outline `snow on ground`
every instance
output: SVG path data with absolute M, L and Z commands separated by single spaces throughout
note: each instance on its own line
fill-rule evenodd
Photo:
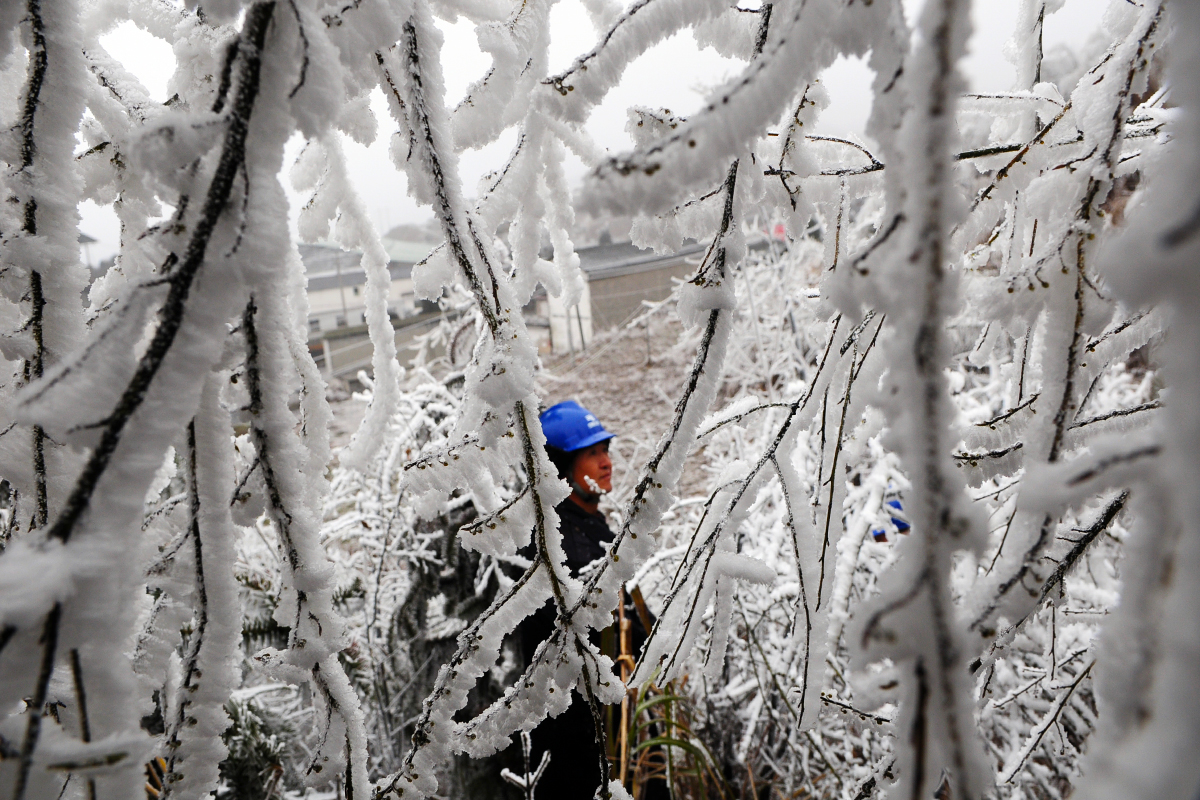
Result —
M 338 450 L 349 443 L 353 435 L 357 430 L 366 413 L 367 402 L 343 391 L 337 399 L 330 397 L 330 405 L 333 415 L 330 431 L 330 445 L 336 456 Z
M 674 398 L 679 396 L 693 356 L 693 350 L 676 346 L 682 329 L 672 311 L 664 308 L 652 317 L 649 328 L 619 329 L 598 333 L 589 350 L 576 356 L 544 357 L 540 380 L 541 394 L 545 407 L 573 398 L 598 415 L 605 427 L 617 436 L 611 448 L 615 471 L 613 504 L 620 506 L 663 432 L 668 429 L 674 410 Z M 346 392 L 330 392 L 333 421 L 330 432 L 331 446 L 335 452 L 348 443 L 365 415 L 366 402 Z M 675 496 L 684 497 L 704 493 L 706 479 L 700 454 L 693 453 Z
M 682 330 L 671 309 L 665 308 L 650 317 L 650 328 L 617 329 L 597 335 L 588 351 L 582 355 L 545 359 L 540 381 L 546 407 L 572 398 L 597 415 L 606 428 L 617 435 L 610 449 L 614 464 L 614 490 L 612 497 L 617 506 L 622 504 L 661 436 L 670 426 L 676 398 L 680 396 L 694 353 L 690 348 L 676 346 Z M 675 496 L 686 497 L 704 492 L 706 479 L 700 454 L 692 453 Z

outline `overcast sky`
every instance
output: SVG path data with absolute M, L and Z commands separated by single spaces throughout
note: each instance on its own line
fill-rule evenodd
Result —
M 626 107 L 635 104 L 662 107 L 666 98 L 672 112 L 686 114 L 702 104 L 706 89 L 741 71 L 741 63 L 698 48 L 689 32 L 660 43 L 634 62 L 621 83 L 593 113 L 586 126 L 597 142 L 615 153 L 629 148 L 630 142 L 624 131 Z M 382 128 L 373 145 L 366 147 L 346 141 L 347 159 L 352 176 L 380 233 L 396 224 L 427 221 L 432 213 L 408 197 L 405 178 L 392 166 L 386 152 L 390 133 L 384 101 L 377 91 L 373 104 Z M 1014 27 L 1019 0 L 974 0 L 973 11 L 974 30 L 964 68 L 976 91 L 1004 91 L 1012 88 L 1014 73 L 1002 50 Z M 822 76 L 833 102 L 818 122 L 817 131 L 829 135 L 861 135 L 870 111 L 870 72 L 861 60 L 841 58 Z M 165 101 L 167 80 L 175 65 L 169 45 L 127 23 L 103 38 L 105 47 L 143 81 L 153 98 Z M 447 38 L 443 58 L 448 98 L 454 106 L 469 84 L 485 72 L 490 62 L 476 46 L 473 26 L 461 20 L 457 25 L 441 24 Z M 552 13 L 551 72 L 557 72 L 594 44 L 596 35 L 579 0 L 561 0 Z M 1061 43 L 1077 51 L 1099 27 L 1105 0 L 1068 0 L 1062 10 L 1046 18 L 1044 35 L 1045 51 Z M 84 204 L 82 230 L 99 241 L 88 249 L 93 263 L 116 252 L 118 231 L 115 214 L 90 202 Z M 462 178 L 469 194 L 481 175 L 500 165 L 516 141 L 511 129 L 489 147 L 465 153 L 461 159 Z M 567 165 L 570 178 L 576 182 L 586 170 L 576 159 Z M 915 13 L 921 0 L 905 0 L 910 13 Z M 292 142 L 291 152 L 299 152 L 299 142 Z

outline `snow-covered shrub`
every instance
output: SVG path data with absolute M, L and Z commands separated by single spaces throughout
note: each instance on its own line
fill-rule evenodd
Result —
M 884 448 L 883 416 L 870 404 L 875 382 L 846 375 L 858 389 L 825 400 L 793 451 L 802 503 L 789 502 L 789 488 L 775 477 L 757 488 L 736 531 L 738 551 L 774 565 L 779 577 L 767 585 L 740 584 L 731 594 L 726 659 L 712 670 L 717 617 L 705 617 L 700 644 L 688 662 L 694 701 L 704 712 L 699 735 L 743 790 L 772 784 L 786 795 L 803 790 L 821 797 L 867 791 L 892 768 L 894 700 L 871 687 L 895 681 L 886 662 L 862 672 L 851 657 L 856 618 L 908 542 L 895 523 L 907 516 L 887 502 L 911 506 L 913 492 L 896 455 Z M 1062 519 L 1060 536 L 1072 543 L 1060 572 L 1055 569 L 1044 607 L 1029 619 L 977 682 L 980 731 L 992 754 L 1004 796 L 1054 796 L 1068 792 L 1097 716 L 1091 676 L 1098 625 L 1115 603 L 1123 527 L 1118 516 L 1129 494 L 1120 491 Z M 803 397 L 823 355 L 818 336 L 827 331 L 816 289 L 802 279 L 822 257 L 820 246 L 798 242 L 784 254 L 767 249 L 743 263 L 739 293 L 753 294 L 757 286 L 790 287 L 743 300 L 732 340 L 745 349 L 726 379 L 727 405 L 704 424 L 700 439 L 713 481 L 711 497 L 683 501 L 663 522 L 664 549 L 636 577 L 653 605 L 667 598 L 684 553 L 721 498 L 776 442 L 788 397 Z M 996 416 L 990 404 L 1005 396 L 1005 374 L 1023 348 L 1001 347 L 985 365 L 972 364 L 978 333 L 959 354 L 949 377 L 961 425 L 971 426 Z M 984 562 L 956 564 L 952 599 L 962 608 L 973 583 L 992 574 L 1002 554 L 1023 476 L 1020 468 L 991 478 L 970 496 L 987 509 L 993 545 Z M 1098 374 L 1090 402 L 1099 414 L 1138 414 L 1152 403 L 1152 374 L 1120 361 Z M 811 552 L 812 578 L 796 566 L 793 508 L 817 531 L 798 540 L 821 542 L 826 528 L 839 539 L 825 555 Z M 822 609 L 803 603 L 808 592 L 824 592 L 827 617 L 816 627 L 829 648 L 813 666 L 800 648 Z M 810 690 L 819 689 L 819 715 L 813 726 L 796 726 Z M 777 350 L 763 353 L 760 342 L 771 342 Z
M 259 705 L 250 700 L 244 702 L 234 699 L 225 706 L 231 723 L 221 737 L 229 752 L 221 765 L 221 787 L 217 796 L 234 800 L 268 800 L 273 797 L 282 797 L 286 785 L 285 766 L 288 762 L 288 743 L 294 735 L 294 731 L 270 718 Z
M 349 651 L 355 660 L 349 673 L 362 695 L 374 774 L 385 774 L 399 767 L 411 746 L 413 725 L 442 665 L 453 655 L 456 636 L 490 605 L 498 591 L 512 587 L 510 573 L 528 563 L 521 558 L 478 554 L 460 547 L 460 536 L 483 533 L 471 524 L 478 516 L 472 495 L 457 493 L 421 517 L 417 515 L 407 476 L 415 464 L 434 463 L 447 444 L 460 414 L 463 374 L 452 365 L 453 346 L 446 347 L 472 320 L 447 319 L 419 343 L 418 353 L 444 348 L 446 355 L 414 367 L 399 398 L 398 409 L 385 432 L 385 443 L 363 470 L 340 466 L 333 468 L 322 537 L 334 561 L 339 584 L 357 587 L 358 603 L 344 610 L 352 642 Z M 514 669 L 519 658 L 509 643 L 499 662 L 473 691 L 469 706 L 478 710 L 490 704 L 515 678 Z M 496 763 L 479 766 L 461 758 L 438 773 L 455 795 L 467 796 L 466 784 L 480 779 L 481 770 L 494 784 L 500 781 Z M 496 487 L 503 498 L 514 499 L 518 487 Z M 375 385 L 367 377 L 369 398 Z

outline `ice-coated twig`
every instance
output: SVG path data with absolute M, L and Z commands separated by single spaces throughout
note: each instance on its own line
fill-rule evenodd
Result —
M 989 459 L 998 459 L 1020 450 L 1024 447 L 1023 442 L 1017 442 L 1010 446 L 991 451 L 983 452 L 970 452 L 954 453 L 953 458 L 958 461 L 971 464 L 973 467 L 977 462 Z
M 237 685 L 241 626 L 237 618 L 238 590 L 234 577 L 235 530 L 225 498 L 233 476 L 229 413 L 220 406 L 220 389 L 227 379 L 220 373 L 207 377 L 196 417 L 189 423 L 187 431 L 187 485 L 190 512 L 184 540 L 191 543 L 194 578 L 194 622 L 182 662 L 182 675 L 176 696 L 166 707 L 174 709 L 173 719 L 164 720 L 168 763 L 163 775 L 164 797 L 183 796 L 196 791 L 209 791 L 218 784 L 220 764 L 228 752 L 220 738 L 229 721 L 223 706 Z
M 80 727 L 80 740 L 86 744 L 92 741 L 88 711 L 86 691 L 81 660 L 77 648 L 72 648 L 70 652 L 70 664 L 74 691 Z M 89 776 L 86 783 L 88 800 L 96 800 L 95 779 Z
M 41 656 L 39 669 L 36 676 L 34 690 L 29 703 L 29 717 L 18 756 L 17 774 L 12 797 L 16 800 L 22 800 L 28 785 L 29 776 L 38 742 L 50 681 L 53 673 L 62 611 L 62 603 L 55 603 L 43 621 L 41 636 L 38 643 L 41 647 Z
M 1162 447 L 1157 444 L 1148 444 L 1126 452 L 1106 456 L 1066 479 L 1065 485 L 1069 487 L 1075 487 L 1102 475 L 1111 468 L 1121 466 L 1147 458 L 1157 457 L 1162 451 Z
M 519 776 L 505 768 L 501 770 L 501 777 L 506 781 L 525 793 L 526 800 L 535 800 L 536 787 L 551 759 L 551 751 L 547 750 L 543 752 L 540 762 L 531 772 L 530 754 L 531 748 L 530 734 L 526 731 L 521 731 L 520 738 L 524 763 L 524 769 L 523 774 Z
M 164 783 L 170 784 L 181 778 L 175 772 L 180 744 L 180 734 L 188 717 L 191 693 L 198 687 L 194 686 L 200 649 L 204 645 L 209 612 L 204 569 L 205 559 L 200 532 L 200 513 L 201 503 L 197 478 L 197 453 L 195 420 L 188 424 L 187 437 L 187 454 L 189 509 L 190 520 L 186 534 L 192 545 L 195 575 L 196 605 L 196 619 L 183 661 L 183 674 L 180 686 L 180 693 L 175 702 L 176 718 L 169 721 L 167 729 L 167 744 L 169 755 L 164 773 Z
M 861 629 L 859 647 L 901 661 L 908 688 L 897 718 L 898 737 L 908 740 L 911 748 L 900 760 L 901 793 L 916 798 L 933 793 L 945 769 L 951 793 L 957 798 L 976 798 L 984 791 L 978 741 L 969 705 L 960 687 L 964 674 L 950 587 L 951 556 L 957 550 L 979 549 L 979 534 L 962 507 L 961 490 L 949 466 L 945 428 L 949 399 L 942 368 L 947 352 L 943 321 L 954 304 L 953 285 L 946 274 L 947 248 L 954 221 L 951 147 L 957 59 L 965 45 L 968 6 L 954 0 L 927 3 L 921 14 L 919 43 L 906 70 L 915 105 L 909 113 L 907 148 L 913 155 L 902 179 L 909 185 L 903 206 L 907 221 L 901 252 L 888 273 L 890 280 L 908 280 L 911 286 L 886 309 L 898 333 L 886 353 L 898 375 L 893 379 L 911 405 L 898 423 L 906 427 L 908 443 L 899 454 L 912 480 L 914 502 L 909 512 L 920 537 L 910 542 L 892 570 L 903 576 L 879 597 Z M 914 636 L 918 624 L 926 631 Z
M 844 355 L 848 346 L 853 345 L 853 351 L 846 377 L 846 386 L 840 403 L 842 408 L 835 437 L 830 467 L 827 479 L 818 478 L 820 483 L 829 483 L 825 520 L 822 531 L 820 553 L 818 560 L 819 574 L 815 609 L 820 610 L 825 595 L 826 558 L 831 541 L 831 529 L 835 506 L 834 500 L 835 492 L 842 484 L 837 468 L 846 434 L 846 422 L 851 401 L 851 393 L 858 371 L 870 352 L 883 325 L 884 319 L 880 319 L 875 335 L 864 349 L 860 358 L 857 341 L 858 337 L 874 316 L 874 312 L 870 312 L 864 319 L 850 334 L 840 349 L 840 354 Z
M 96 486 L 119 442 L 125 426 L 144 399 L 148 389 L 170 349 L 180 328 L 192 283 L 204 263 L 207 248 L 217 222 L 227 207 L 234 181 L 245 158 L 245 142 L 258 90 L 262 48 L 274 8 L 274 2 L 260 2 L 247 12 L 242 34 L 241 65 L 237 92 L 220 157 L 206 196 L 205 203 L 183 257 L 168 279 L 169 290 L 160 313 L 158 326 L 133 376 L 103 427 L 100 441 L 92 453 L 61 511 L 48 531 L 50 537 L 68 541 Z M 26 402 L 37 399 L 36 392 Z
M 977 427 L 987 427 L 991 428 L 999 423 L 1007 421 L 1019 412 L 1031 406 L 1038 398 L 1041 393 L 1033 393 L 1026 401 L 1020 402 L 1012 408 L 982 422 L 976 423 Z
M 29 54 L 28 75 L 21 102 L 19 171 L 25 175 L 27 183 L 33 181 L 30 173 L 38 147 L 35 131 L 35 119 L 42 104 L 41 91 L 45 80 L 49 59 L 40 0 L 27 0 L 26 7 L 32 42 Z M 42 288 L 42 275 L 36 268 L 30 271 L 30 317 L 27 324 L 34 340 L 34 355 L 25 364 L 25 379 L 28 383 L 42 378 L 46 358 L 44 328 L 46 301 Z M 49 514 L 45 452 L 46 437 L 42 426 L 34 424 L 32 450 L 35 487 L 35 526 L 40 529 L 47 525 Z M 23 205 L 22 232 L 28 236 L 37 236 L 37 197 L 31 192 Z
M 971 207 L 972 212 L 982 203 L 988 199 L 999 183 L 1008 177 L 1013 168 L 1017 166 L 1032 148 L 1042 143 L 1053 128 L 1065 117 L 1072 107 L 1069 101 L 1051 121 L 1041 128 L 1033 138 L 1016 151 L 1015 155 L 996 174 L 993 180 L 976 195 L 972 202 Z
M 1085 529 L 1075 529 L 1081 535 L 1072 542 L 1070 549 L 1058 560 L 1056 567 L 1037 592 L 1037 602 L 1033 609 L 1038 608 L 1056 591 L 1060 590 L 1067 575 L 1079 562 L 1099 536 L 1108 531 L 1114 521 L 1127 504 L 1131 492 L 1124 490 L 1110 501 L 1092 524 Z M 986 655 L 971 662 L 969 669 L 973 674 L 987 663 L 991 662 L 999 651 L 1008 645 L 1025 624 L 1032 618 L 1033 610 L 1009 626 L 991 643 Z
M 364 315 L 372 345 L 372 370 L 374 383 L 369 404 L 361 424 L 341 457 L 343 463 L 363 469 L 370 460 L 376 448 L 382 443 L 385 426 L 396 411 L 399 392 L 400 369 L 395 341 L 395 333 L 388 311 L 389 288 L 392 280 L 388 265 L 389 258 L 361 199 L 350 182 L 341 142 L 335 137 L 327 137 L 320 142 L 326 156 L 328 171 L 322 184 L 341 214 L 336 227 L 341 244 L 348 250 L 362 250 L 361 262 L 366 278 Z
M 281 363 L 291 362 L 282 338 L 274 298 L 264 301 L 264 320 L 259 319 L 260 308 L 253 296 L 243 312 L 241 328 L 246 348 L 244 372 L 249 396 L 250 431 L 260 466 L 270 518 L 278 535 L 289 585 L 295 586 L 287 651 L 278 654 L 269 650 L 255 657 L 267 667 L 281 670 L 288 677 L 304 675 L 324 702 L 328 722 L 310 762 L 309 771 L 319 771 L 326 757 L 326 747 L 344 747 L 349 792 L 367 788 L 365 737 L 358 699 L 337 656 L 343 645 L 344 625 L 333 609 L 331 578 L 326 555 L 319 547 L 317 526 L 311 509 L 305 506 L 302 472 L 288 466 L 297 456 L 294 425 L 282 386 L 266 383 L 263 375 L 275 373 Z M 333 719 L 339 722 L 337 734 L 331 737 Z
M 1150 410 L 1159 409 L 1162 405 L 1158 399 L 1129 408 L 1118 409 L 1081 420 L 1075 420 L 1068 429 L 1073 430 L 1112 419 L 1129 416 Z
M 1073 224 L 1064 229 L 1062 241 L 1055 250 L 1064 250 L 1072 242 L 1073 264 L 1063 264 L 1063 271 L 1073 275 L 1073 291 L 1068 295 L 1066 283 L 1059 289 L 1062 316 L 1070 318 L 1073 324 L 1066 334 L 1067 347 L 1061 354 L 1050 358 L 1061 358 L 1061 377 L 1056 379 L 1059 395 L 1047 437 L 1032 457 L 1053 464 L 1063 459 L 1066 437 L 1080 407 L 1076 384 L 1079 379 L 1082 359 L 1088 343 L 1084 331 L 1087 309 L 1084 286 L 1088 254 L 1093 246 L 1096 205 L 1103 187 L 1110 186 L 1114 176 L 1122 128 L 1129 114 L 1133 81 L 1149 65 L 1143 54 L 1156 35 L 1162 12 L 1160 5 L 1145 8 L 1137 25 L 1122 49 L 1119 61 L 1105 60 L 1109 66 L 1093 86 L 1116 75 L 1120 88 L 1112 97 L 1106 98 L 1114 116 L 1113 126 L 1102 131 L 1101 139 L 1088 157 L 1098 162 L 1078 194 Z M 990 589 L 983 594 L 988 600 L 976 604 L 977 612 L 972 615 L 971 630 L 981 630 L 1009 598 L 1012 592 L 1040 562 L 1056 524 L 1055 514 L 1045 513 L 1039 523 L 1028 522 L 1034 532 L 1023 545 L 1023 553 L 997 582 L 994 593 Z M 1157 453 L 1155 445 L 1138 449 L 1127 457 L 1115 456 L 1068 480 L 1068 486 L 1081 483 L 1102 472 L 1109 466 Z
M 683 5 L 676 0 L 636 0 L 602 35 L 593 49 L 577 58 L 568 69 L 541 82 L 566 99 L 578 89 L 584 100 L 569 97 L 574 101 L 569 107 L 573 116 L 585 115 L 591 105 L 597 103 L 617 81 L 627 65 L 651 45 L 670 35 L 685 24 L 694 24 L 725 9 L 727 4 L 705 0 L 695 3 L 688 16 L 679 12 Z
M 997 776 L 997 784 L 1010 783 L 1032 755 L 1046 733 L 1059 718 L 1073 694 L 1090 673 L 1095 661 L 1091 660 L 1081 669 L 1072 682 L 1065 687 L 1056 698 L 1048 711 L 1033 729 L 1028 739 L 1020 751 L 1005 759 L 1004 771 Z

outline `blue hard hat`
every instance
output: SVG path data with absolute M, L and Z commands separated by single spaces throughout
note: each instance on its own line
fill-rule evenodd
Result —
M 614 434 L 608 432 L 593 414 L 574 401 L 566 401 L 557 404 L 543 411 L 539 418 L 549 446 L 568 452 L 578 450 L 614 438 Z

